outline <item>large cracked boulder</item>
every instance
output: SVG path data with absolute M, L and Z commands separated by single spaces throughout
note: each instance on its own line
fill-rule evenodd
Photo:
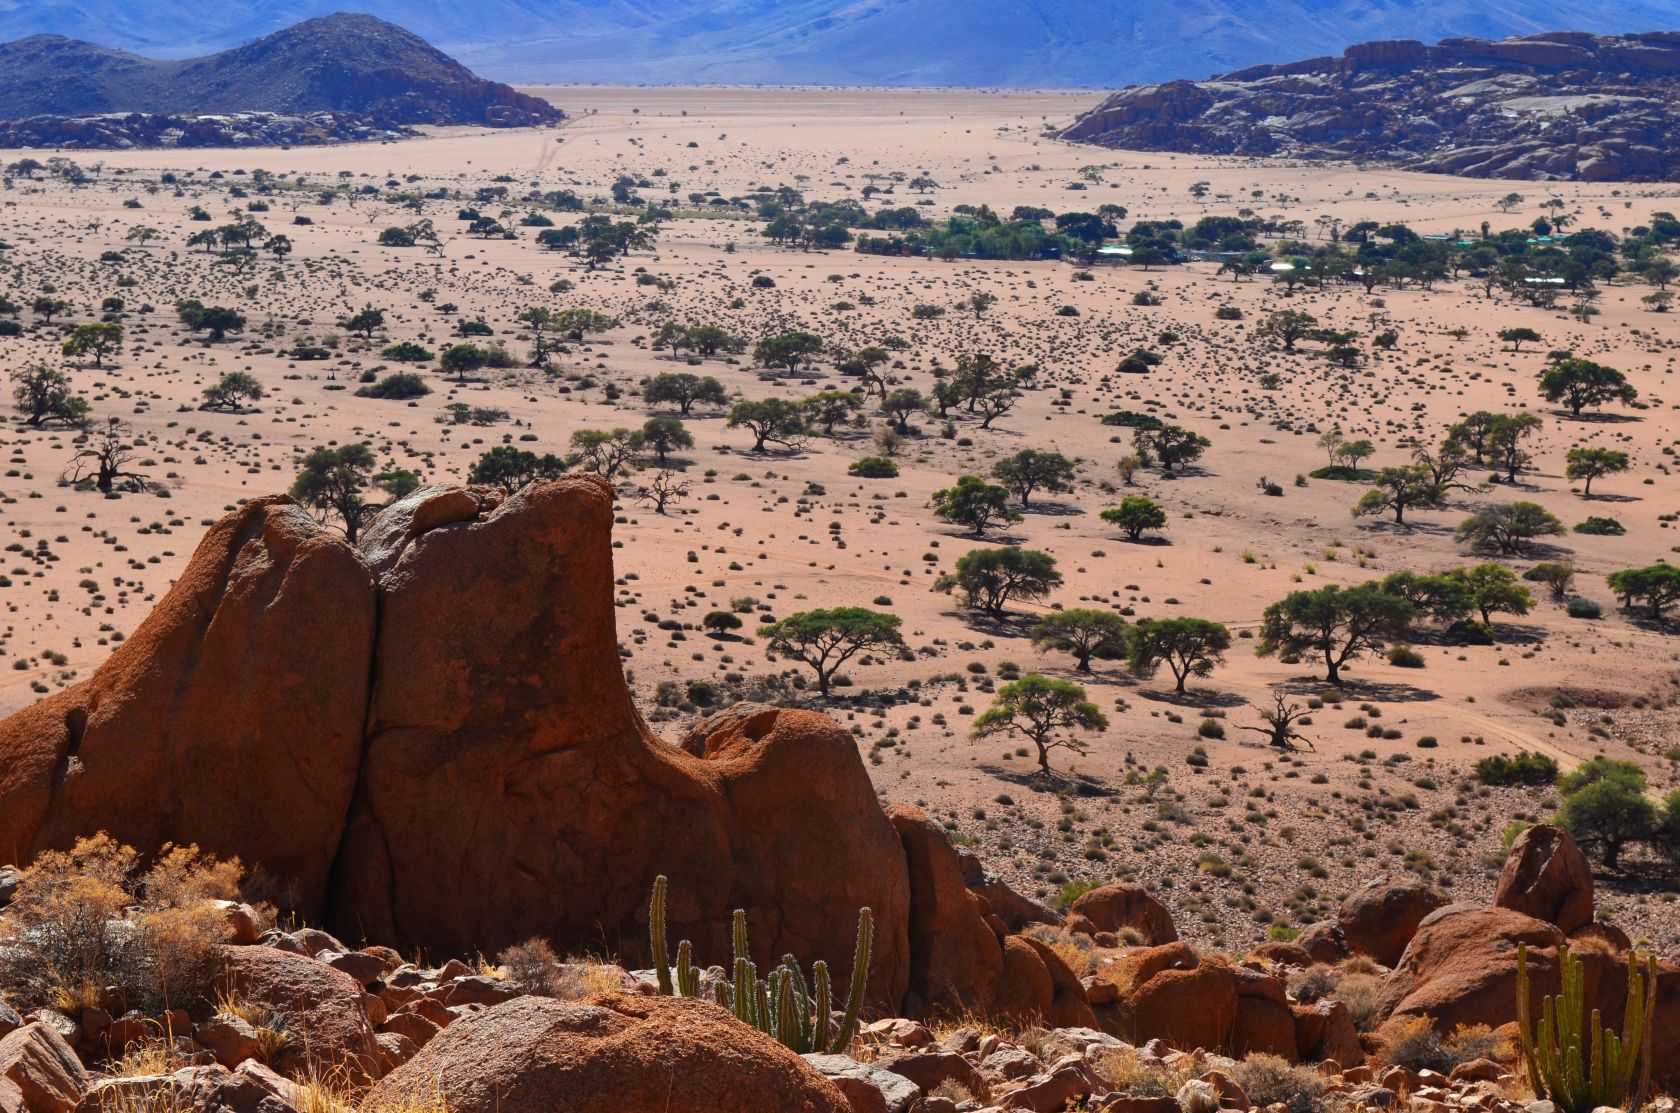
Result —
M 422 1098 L 459 1113 L 500 1113 L 512 1110 L 565 1110 L 569 1113 L 738 1113 L 742 1110 L 774 1110 L 778 1113 L 850 1113 L 851 1107 L 838 1089 L 799 1056 L 712 1003 L 691 999 L 607 994 L 572 1002 L 525 996 L 456 1021 L 372 1089 L 368 1104 L 377 1108 Z
M 1566 832 L 1554 826 L 1541 824 L 1529 827 L 1519 834 L 1501 871 L 1496 888 L 1495 904 L 1553 924 L 1567 936 L 1594 922 L 1594 884 L 1589 864 L 1573 838 Z
M 362 549 L 378 577 L 380 613 L 362 778 L 335 875 L 330 921 L 343 934 L 448 954 L 488 951 L 540 934 L 564 949 L 599 948 L 645 960 L 648 887 L 657 873 L 670 877 L 669 924 L 672 939 L 690 938 L 703 963 L 727 958 L 731 910 L 746 908 L 754 957 L 766 967 L 787 953 L 849 971 L 859 908 L 872 908 L 877 928 L 870 984 L 873 999 L 896 1004 L 906 985 L 908 885 L 898 838 L 882 812 L 851 736 L 824 715 L 757 708 L 721 716 L 706 726 L 699 757 L 648 732 L 623 682 L 612 595 L 612 491 L 602 480 L 577 478 L 530 486 L 505 499 L 472 489 L 427 489 L 386 510 L 369 528 Z
M 1179 937 L 1169 911 L 1142 886 L 1116 882 L 1091 889 L 1074 900 L 1069 910 L 1068 930 L 1088 934 L 1099 932 L 1117 933 L 1128 930 L 1136 932 L 1145 946 L 1158 946 L 1178 941 Z
M 0 722 L 0 858 L 18 854 L 21 864 L 43 849 L 60 848 L 101 830 L 142 850 L 192 842 L 222 857 L 235 856 L 293 884 L 304 913 L 318 916 L 360 763 L 375 615 L 373 580 L 352 549 L 286 498 L 263 498 L 248 503 L 209 529 L 180 579 L 137 630 L 89 679 Z

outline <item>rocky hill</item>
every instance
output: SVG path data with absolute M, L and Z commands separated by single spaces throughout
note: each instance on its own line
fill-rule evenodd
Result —
M 1339 56 L 1238 70 L 1210 80 L 1133 86 L 1115 93 L 1063 132 L 1064 138 L 1118 148 L 1234 155 L 1380 160 L 1415 170 L 1494 178 L 1663 181 L 1680 177 L 1680 31 L 1608 37 L 1558 32 L 1496 41 L 1451 38 L 1431 46 L 1412 40 L 1378 41 L 1351 47 Z
M 552 122 L 563 115 L 546 102 L 483 79 L 404 29 L 365 15 L 335 15 L 307 21 L 242 47 L 206 57 L 176 61 L 158 61 L 56 36 L 35 36 L 0 46 L 0 113 L 12 120 L 39 117 L 78 118 L 110 113 L 163 117 L 192 117 L 250 113 L 296 116 L 329 113 L 385 128 L 425 124 L 482 124 L 512 126 Z

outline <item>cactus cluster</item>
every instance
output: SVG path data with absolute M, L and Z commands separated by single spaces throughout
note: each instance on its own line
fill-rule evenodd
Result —
M 1549 1098 L 1565 1113 L 1588 1113 L 1603 1105 L 1637 1112 L 1647 1091 L 1652 1063 L 1651 1037 L 1657 987 L 1655 961 L 1649 954 L 1629 955 L 1627 1002 L 1622 1036 L 1604 1028 L 1599 1010 L 1592 1009 L 1589 1028 L 1585 1013 L 1582 964 L 1563 945 L 1558 949 L 1562 994 L 1544 997 L 1537 1029 L 1531 1026 L 1526 943 L 1518 946 L 1518 1017 L 1522 1049 L 1532 1087 L 1538 1096 Z
M 873 939 L 873 914 L 868 907 L 860 909 L 851 978 L 844 1017 L 837 1027 L 833 1021 L 831 982 L 826 961 L 815 961 L 808 983 L 795 957 L 789 954 L 762 980 L 750 957 L 745 910 L 734 911 L 732 978 L 719 980 L 712 988 L 713 999 L 745 1023 L 769 1035 L 797 1053 L 838 1053 L 848 1046 L 856 1030 L 865 993 Z M 674 967 L 667 948 L 665 898 L 668 878 L 660 876 L 655 879 L 649 913 L 650 943 L 659 992 L 667 996 L 701 997 L 699 968 L 694 965 L 692 944 L 686 939 L 678 945 Z

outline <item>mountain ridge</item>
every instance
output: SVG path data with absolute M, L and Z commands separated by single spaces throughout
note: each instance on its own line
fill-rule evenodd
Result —
M 303 18 L 349 8 L 399 24 L 502 81 L 549 82 L 926 85 L 1102 88 L 1207 75 L 1290 57 L 1336 53 L 1357 42 L 1392 38 L 1505 37 L 1565 27 L 1603 34 L 1680 26 L 1680 4 L 1673 0 L 1446 0 L 1437 4 L 1417 0 L 1273 0 L 1257 6 L 1229 0 L 1186 0 L 1171 6 L 1109 0 L 1022 0 L 1005 5 L 976 5 L 957 0 L 614 0 L 483 0 L 467 9 L 417 0 L 226 0 L 209 10 L 173 0 L 136 5 L 107 0 L 0 0 L 0 41 L 48 30 L 162 57 L 225 49 Z
M 249 112 L 289 114 L 332 113 L 358 116 L 383 127 L 435 124 L 519 125 L 554 121 L 562 114 L 546 102 L 482 78 L 405 29 L 367 15 L 337 14 L 304 21 L 241 47 L 197 58 L 158 60 L 67 37 L 41 34 L 0 45 L 0 112 L 5 118 L 72 117 L 117 113 L 165 116 L 193 116 Z
M 1360 43 L 1335 56 L 1251 67 L 1205 80 L 1136 85 L 1117 91 L 1060 133 L 1064 139 L 1124 149 L 1244 156 L 1378 160 L 1413 170 L 1507 179 L 1673 180 L 1680 175 L 1680 31 L 1611 36 L 1555 32 L 1495 41 L 1454 37 L 1429 46 L 1412 39 Z

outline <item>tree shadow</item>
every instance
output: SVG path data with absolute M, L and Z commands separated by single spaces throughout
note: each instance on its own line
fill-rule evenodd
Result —
M 1623 424 L 1644 421 L 1642 415 L 1603 411 L 1586 412 L 1576 415 L 1566 410 L 1560 409 L 1553 412 L 1561 419 L 1593 424 Z
M 1367 522 L 1357 527 L 1365 531 L 1401 537 L 1421 535 L 1434 536 L 1450 536 L 1455 532 L 1455 528 L 1444 524 L 1424 521 L 1410 520 L 1399 524 L 1390 519 L 1381 519 Z
M 1009 769 L 992 763 L 980 764 L 979 769 L 990 776 L 1035 792 L 1061 794 L 1065 793 L 1085 797 L 1112 797 L 1119 793 L 1091 774 L 1071 774 L 1054 770 L 1046 773 L 1035 766 L 1029 771 Z
M 1249 699 L 1234 692 L 1215 691 L 1192 688 L 1183 693 L 1170 689 L 1141 689 L 1137 691 L 1138 698 L 1181 707 L 1199 708 L 1210 707 L 1226 708 L 1248 705 Z
M 1069 517 L 1081 515 L 1085 513 L 1083 508 L 1074 503 L 1052 502 L 1040 502 L 1021 506 L 1022 513 L 1048 517 Z
M 1040 620 L 1036 615 L 1007 611 L 1000 616 L 984 610 L 963 608 L 941 612 L 948 617 L 953 617 L 967 625 L 970 629 L 996 637 L 1028 638 Z
M 1593 494 L 1584 494 L 1580 496 L 1583 501 L 1598 503 L 1598 502 L 1619 504 L 1632 503 L 1643 501 L 1642 497 L 1622 494 L 1595 493 Z
M 1344 699 L 1350 698 L 1395 703 L 1435 701 L 1442 697 L 1436 692 L 1404 682 L 1397 682 L 1344 679 L 1339 688 L 1318 677 L 1296 677 L 1273 686 L 1291 695 L 1316 696 L 1330 690 L 1340 691 Z

